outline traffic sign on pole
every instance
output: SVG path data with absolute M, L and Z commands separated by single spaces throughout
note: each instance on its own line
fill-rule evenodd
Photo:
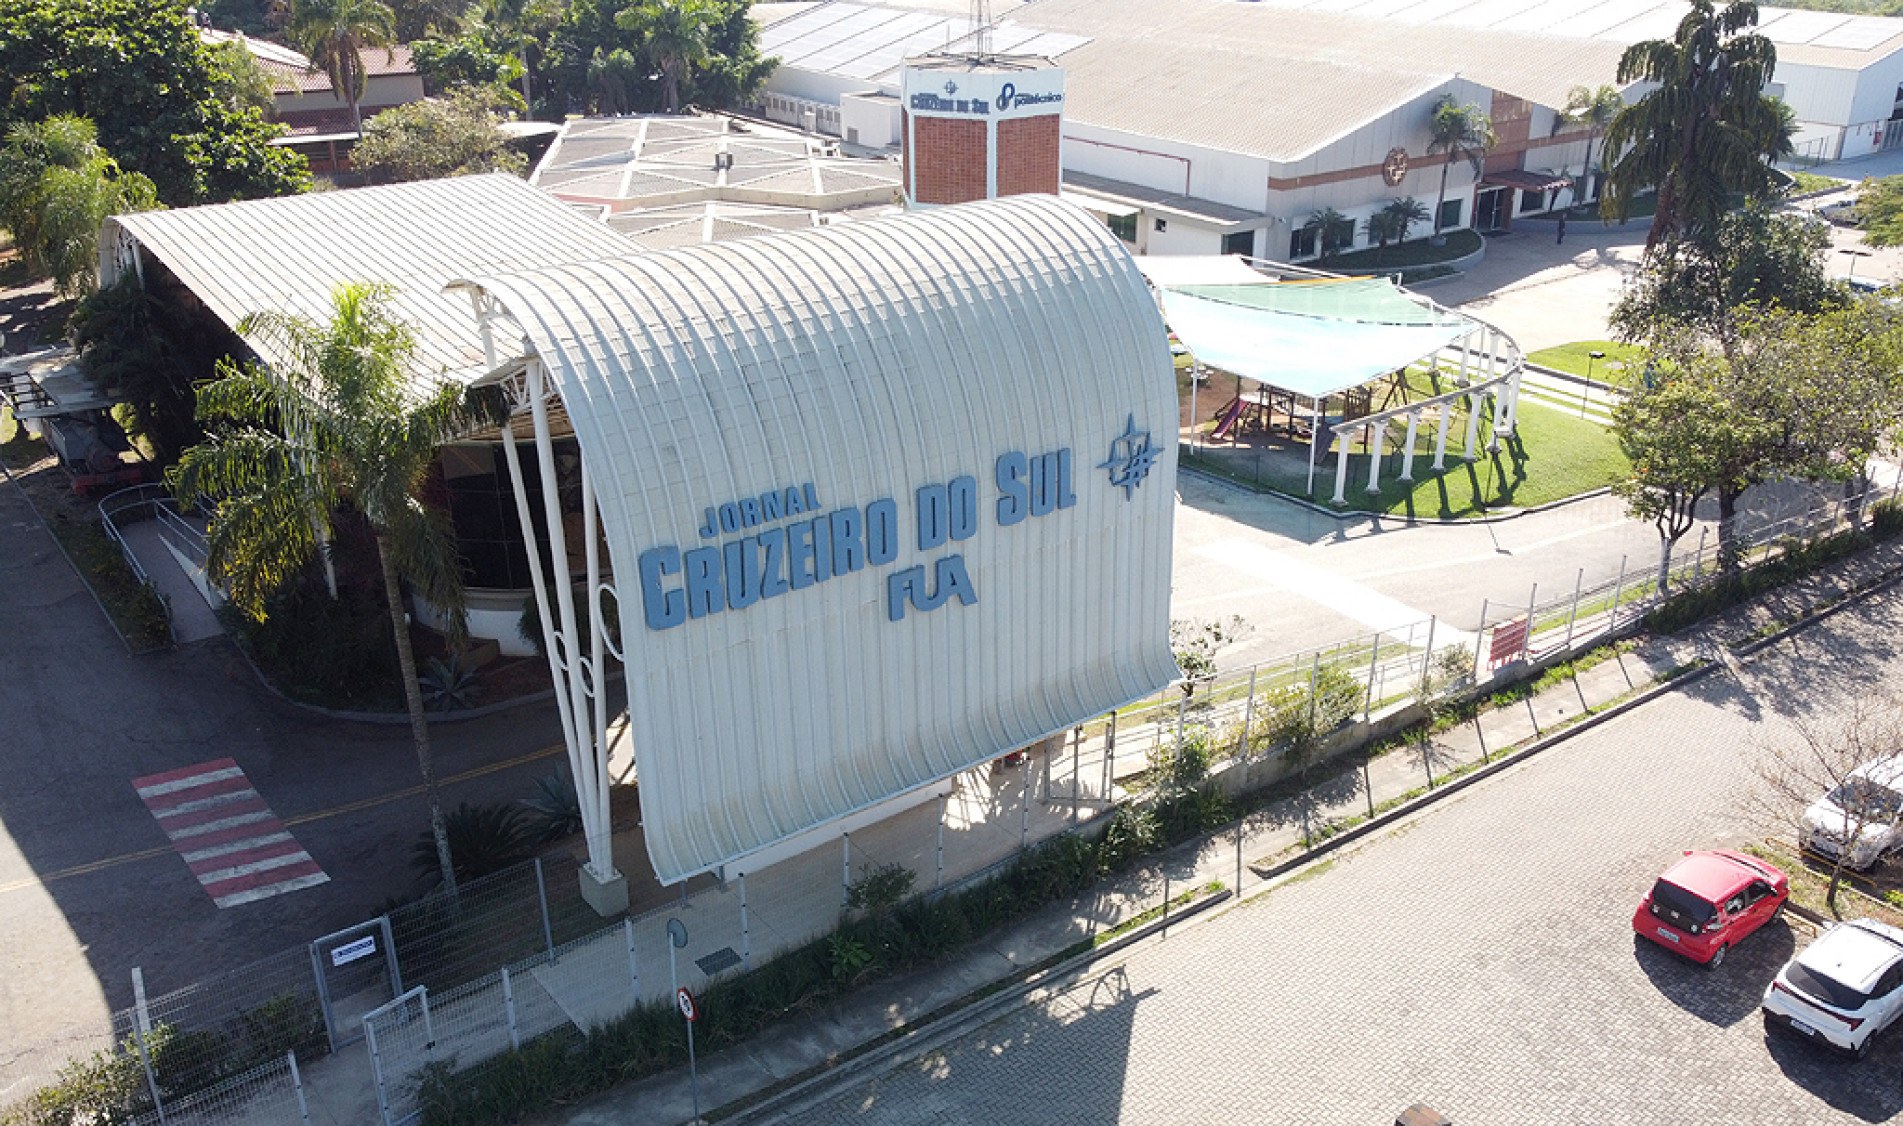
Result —
M 697 1008 L 695 1000 L 688 988 L 679 986 L 676 996 L 678 1009 L 685 1020 L 691 1023 L 697 1020 Z

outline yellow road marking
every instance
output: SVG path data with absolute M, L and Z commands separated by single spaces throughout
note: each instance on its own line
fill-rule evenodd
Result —
M 165 855 L 175 854 L 174 848 L 167 845 L 119 855 L 70 867 L 46 874 L 0 884 L 0 895 L 64 879 L 91 874 L 113 867 Z M 287 827 L 311 823 L 332 817 L 355 812 L 422 794 L 424 787 L 420 784 L 397 791 L 364 799 L 322 810 L 282 819 Z M 443 778 L 439 784 L 446 785 L 465 781 L 562 753 L 563 746 L 551 746 L 510 759 L 490 764 Z

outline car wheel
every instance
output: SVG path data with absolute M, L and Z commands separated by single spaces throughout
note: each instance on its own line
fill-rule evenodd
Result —
M 1715 971 L 1722 965 L 1725 959 L 1727 949 L 1726 945 L 1720 945 L 1713 953 L 1710 959 L 1703 965 L 1707 971 Z

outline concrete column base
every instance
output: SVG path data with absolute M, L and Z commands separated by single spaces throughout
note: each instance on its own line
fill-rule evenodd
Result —
M 606 878 L 599 877 L 589 865 L 582 865 L 579 871 L 580 892 L 585 902 L 601 916 L 608 917 L 626 912 L 630 902 L 626 876 L 611 870 Z

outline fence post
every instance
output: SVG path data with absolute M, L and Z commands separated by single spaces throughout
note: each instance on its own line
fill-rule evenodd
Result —
M 624 933 L 630 977 L 631 995 L 633 1005 L 638 1005 L 641 999 L 639 989 L 638 967 L 636 958 L 635 935 L 632 919 L 624 919 Z
M 501 967 L 500 972 L 507 1029 L 512 1049 L 519 1051 L 521 1047 L 519 1033 L 516 1007 L 509 968 L 506 964 Z
M 548 964 L 555 964 L 556 957 L 552 934 L 551 918 L 546 891 L 543 862 L 539 856 L 534 859 L 534 868 Z
M 371 1060 L 378 1104 L 384 1126 L 392 1126 L 392 1121 L 386 1084 L 374 1022 L 365 1020 L 363 1026 Z
M 1028 814 L 1031 792 L 1030 758 L 1027 751 L 1023 761 L 1021 775 L 1021 808 L 1020 851 L 1028 845 Z
M 1366 689 L 1364 700 L 1364 722 L 1371 722 L 1372 707 L 1379 653 L 1382 636 L 1381 632 L 1377 630 L 1373 635 L 1374 640 L 1368 669 Z
M 1161 932 L 1165 934 L 1167 930 L 1168 914 L 1170 898 L 1170 876 L 1167 868 L 1165 868 L 1162 898 Z
M 294 1051 L 287 1051 L 286 1058 L 290 1078 L 301 1122 L 306 1126 L 310 1126 L 310 1116 L 307 1100 L 301 1081 L 301 1075 Z
M 1250 758 L 1250 738 L 1252 731 L 1253 712 L 1258 671 L 1258 667 L 1252 665 L 1240 744 L 1238 750 L 1241 757 L 1245 759 Z
M 1570 654 L 1573 640 L 1579 600 L 1583 586 L 1583 567 L 1577 571 L 1575 590 L 1568 619 L 1567 630 L 1564 645 L 1565 650 Z
M 1532 585 L 1529 595 L 1529 600 L 1526 615 L 1526 627 L 1522 643 L 1522 658 L 1530 661 L 1533 656 L 1533 640 L 1535 620 L 1534 616 L 1537 599 L 1538 582 Z
M 1081 746 L 1085 731 L 1081 724 L 1074 728 L 1072 738 L 1073 756 L 1072 801 L 1071 818 L 1074 823 L 1080 816 L 1081 782 Z
M 1370 760 L 1364 752 L 1362 765 L 1364 788 L 1368 811 L 1368 817 L 1372 821 L 1375 815 L 1375 805 L 1372 790 L 1372 782 L 1370 766 Z
M 943 882 L 944 829 L 947 806 L 947 794 L 940 793 L 938 800 L 938 814 L 936 830 L 936 871 L 934 888 L 942 888 Z
M 1693 581 L 1694 585 L 1698 583 L 1702 574 L 1702 561 L 1710 526 L 1706 526 L 1701 529 L 1699 545 L 1695 556 Z
M 157 1083 L 146 1040 L 151 1028 L 141 967 L 133 967 L 132 972 L 135 1001 L 134 1037 L 159 1124 L 166 1123 L 165 1110 Z
M 1186 718 L 1187 701 L 1190 693 L 1184 692 L 1179 697 L 1178 703 L 1179 707 L 1175 735 L 1174 754 L 1181 756 Z
M 737 878 L 738 882 L 743 972 L 751 972 L 750 937 L 750 920 L 746 889 L 745 872 L 739 872 Z
M 851 860 L 850 833 L 842 833 L 842 908 L 849 907 L 850 901 L 851 875 Z
M 1420 689 L 1424 696 L 1431 684 L 1432 663 L 1434 650 L 1434 639 L 1437 622 L 1437 616 L 1430 616 L 1427 637 L 1427 643 L 1423 658 L 1423 670 L 1420 681 Z
M 419 986 L 419 997 L 425 1029 L 426 1039 L 425 1048 L 426 1052 L 433 1052 L 436 1043 L 433 1028 L 433 1020 L 428 1001 L 428 991 L 426 986 Z
M 1489 600 L 1484 597 L 1475 633 L 1476 637 L 1473 672 L 1473 677 L 1477 685 L 1480 679 L 1480 675 L 1486 631 L 1486 618 L 1489 606 Z
M 1623 599 L 1623 581 L 1627 566 L 1627 556 L 1622 554 L 1618 575 L 1615 584 L 1614 598 L 1608 621 L 1608 634 L 1616 632 Z
M 1106 803 L 1111 800 L 1114 783 L 1114 760 L 1116 749 L 1117 723 L 1117 712 L 1111 711 L 1106 723 L 1103 790 L 1103 799 Z
M 1239 818 L 1236 825 L 1236 875 L 1235 894 L 1239 900 L 1243 884 L 1243 838 L 1244 818 Z

